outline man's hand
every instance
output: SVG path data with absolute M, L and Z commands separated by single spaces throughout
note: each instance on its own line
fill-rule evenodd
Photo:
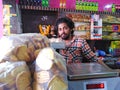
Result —
M 99 58 L 98 63 L 102 65 L 109 70 L 113 70 L 102 61 L 104 60 L 100 60 Z

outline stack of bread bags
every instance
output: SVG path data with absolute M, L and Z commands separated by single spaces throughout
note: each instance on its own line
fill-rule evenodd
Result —
M 36 57 L 35 66 L 34 78 L 33 85 L 33 90 L 68 90 L 67 72 L 66 68 L 66 64 L 64 58 L 52 48 L 50 47 L 45 47 L 47 48 L 43 48 L 38 55 L 37 59 Z
M 21 34 L 15 35 L 5 36 L 0 39 L 0 72 L 0 90 L 32 90 L 32 74 L 29 65 L 35 61 L 38 54 L 41 50 L 42 49 L 46 47 L 49 47 L 49 41 L 47 37 L 43 36 L 38 33 L 30 33 L 26 34 Z

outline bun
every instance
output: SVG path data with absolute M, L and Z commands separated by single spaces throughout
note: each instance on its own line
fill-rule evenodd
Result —
M 4 45 L 0 47 L 5 47 L 2 51 L 4 51 L 4 54 L 1 52 L 0 55 L 2 55 L 2 58 L 0 58 L 0 62 L 7 61 L 23 61 L 30 62 L 35 60 L 39 52 L 36 53 L 36 50 L 40 50 L 39 51 L 44 48 L 47 47 L 49 47 L 50 46 L 49 41 L 49 39 L 45 36 L 40 35 L 42 34 L 34 33 L 30 33 L 26 34 L 20 34 L 8 36 L 4 36 L 4 38 L 1 38 L 4 40 L 1 40 L 7 42 L 5 43 L 2 42 L 1 44 Z M 7 44 L 6 46 L 6 43 L 10 43 L 9 47 Z
M 35 72 L 34 74 L 34 78 L 36 82 L 40 84 L 41 82 L 41 84 L 44 83 L 48 82 L 50 78 L 49 72 L 45 71 L 38 71 L 40 72 Z
M 67 85 L 62 78 L 58 76 L 54 76 L 50 81 L 48 86 L 48 90 L 62 90 L 60 89 L 64 90 L 67 90 Z
M 32 86 L 30 86 L 31 82 L 31 74 L 28 67 L 24 61 L 13 62 L 9 62 L 5 61 L 7 62 L 0 63 L 1 68 L 0 69 L 0 85 L 4 88 L 6 88 L 3 90 L 27 90 L 25 89 Z M 1 90 L 1 87 L 0 89 Z
M 30 72 L 26 71 L 23 71 L 17 75 L 16 80 L 16 84 L 17 90 L 26 90 L 26 88 L 30 85 L 31 81 L 31 77 Z
M 27 48 L 27 46 L 25 45 L 20 46 L 18 47 L 16 55 L 19 60 L 25 60 L 26 62 L 30 61 L 30 59 L 29 55 L 27 51 L 28 51 Z
M 41 51 L 39 53 L 37 58 L 36 59 L 35 65 L 36 69 L 35 67 L 34 77 L 34 81 L 36 85 L 38 88 L 42 87 L 42 90 L 66 90 L 68 89 L 67 82 L 67 77 L 66 72 L 67 72 L 66 68 L 66 64 L 64 62 L 64 58 L 56 52 L 53 48 L 49 47 L 48 47 L 41 49 Z
M 33 90 L 44 90 L 41 85 L 40 86 L 37 82 L 33 82 Z

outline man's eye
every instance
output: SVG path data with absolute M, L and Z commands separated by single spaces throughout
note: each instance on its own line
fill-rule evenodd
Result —
M 64 27 L 64 29 L 68 29 L 68 27 Z
M 63 28 L 66 29 L 67 29 L 67 27 Z
M 58 29 L 60 31 L 63 29 Z

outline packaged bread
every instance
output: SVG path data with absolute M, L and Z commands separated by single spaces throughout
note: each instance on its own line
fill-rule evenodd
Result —
M 34 75 L 33 86 L 33 90 L 68 90 L 67 72 L 66 68 L 66 64 L 64 58 L 52 48 L 51 47 L 47 47 L 42 49 L 41 50 L 38 55 L 35 62 L 35 70 Z
M 8 61 L 0 63 L 0 90 L 1 90 L 1 88 L 4 90 L 28 90 L 29 87 L 29 90 L 32 89 L 31 84 L 32 80 L 31 82 L 32 78 L 31 80 L 31 74 L 29 70 L 28 66 L 27 66 L 25 61 L 11 62 Z
M 63 82 L 65 81 L 60 77 L 58 76 L 60 75 L 56 75 L 54 76 L 53 76 L 49 83 L 48 88 L 48 90 L 62 90 L 60 89 L 64 90 L 67 90 L 67 84 Z
M 49 39 L 45 36 L 42 35 L 38 33 L 29 33 L 25 34 L 19 34 L 7 36 L 3 36 L 0 40 L 0 51 L 1 49 L 0 56 L 0 62 L 9 61 L 23 61 L 30 62 L 35 60 L 40 50 L 45 47 L 49 47 L 50 46 L 49 41 Z

